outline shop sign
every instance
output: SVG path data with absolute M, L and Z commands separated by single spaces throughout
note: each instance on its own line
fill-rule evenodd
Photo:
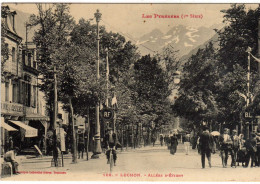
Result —
M 24 109 L 23 105 L 8 103 L 1 102 L 1 107 L 2 111 L 5 111 L 10 113 L 11 112 L 15 112 L 13 113 L 18 112 L 19 112 L 23 113 Z

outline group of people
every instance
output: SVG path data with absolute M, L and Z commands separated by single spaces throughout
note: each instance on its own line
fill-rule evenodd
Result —
M 160 142 L 161 146 L 163 146 L 163 142 L 165 143 L 165 147 L 166 145 L 169 150 L 170 150 L 170 154 L 174 155 L 176 153 L 178 144 L 178 140 L 177 133 L 176 132 L 172 133 L 173 134 L 163 136 L 161 133 L 160 138 Z
M 163 146 L 163 142 L 164 142 L 166 146 L 167 146 L 170 151 L 170 153 L 174 155 L 176 153 L 178 144 L 178 140 L 179 138 L 177 132 L 173 132 L 175 133 L 171 133 L 170 135 L 165 135 L 163 138 L 163 135 L 160 135 L 160 142 L 161 146 Z M 184 143 L 185 151 L 186 155 L 188 155 L 190 151 L 190 146 L 191 142 L 190 144 L 191 139 L 190 135 L 187 131 L 186 133 L 182 135 L 182 142 Z
M 260 167 L 260 134 L 252 133 L 248 139 L 245 139 L 243 134 L 237 135 L 237 131 L 233 130 L 231 135 L 229 135 L 229 129 L 225 128 L 223 134 L 219 136 L 220 154 L 222 161 L 222 165 L 226 169 L 229 156 L 231 154 L 231 167 L 236 167 L 241 162 L 243 167 L 248 167 L 250 160 L 251 162 L 251 167 L 255 166 Z M 203 131 L 199 137 L 199 142 L 198 147 L 201 157 L 202 168 L 205 168 L 205 155 L 208 160 L 209 167 L 211 167 L 211 153 L 215 153 L 216 143 L 213 137 L 210 133 L 208 127 L 203 127 Z

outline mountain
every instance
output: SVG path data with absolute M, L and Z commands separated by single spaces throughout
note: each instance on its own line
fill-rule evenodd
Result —
M 196 54 L 199 49 L 201 49 L 205 48 L 208 43 L 211 42 L 213 43 L 214 48 L 218 48 L 219 46 L 218 38 L 218 34 L 214 34 L 210 39 L 206 41 L 202 44 L 193 49 L 187 54 L 182 56 L 179 60 L 180 60 L 180 63 L 181 69 L 182 67 L 188 60 L 192 55 Z
M 194 49 L 203 44 L 210 39 L 216 34 L 214 30 L 215 28 L 219 29 L 222 25 L 218 24 L 210 27 L 209 28 L 205 27 L 193 28 L 195 27 L 180 25 L 176 26 L 171 29 L 165 34 L 164 34 L 158 29 L 153 30 L 149 33 L 144 35 L 139 38 L 136 44 L 139 48 L 139 52 L 140 51 L 142 55 L 149 54 L 153 54 L 157 52 L 160 53 L 164 47 L 171 47 L 175 50 L 178 50 L 178 57 L 180 58 L 187 54 Z

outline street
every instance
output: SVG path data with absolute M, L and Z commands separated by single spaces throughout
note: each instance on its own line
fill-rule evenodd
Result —
M 118 150 L 118 156 L 117 165 L 113 169 L 112 174 L 110 174 L 110 168 L 106 161 L 105 155 L 102 153 L 99 159 L 91 159 L 87 162 L 86 157 L 83 159 L 79 159 L 77 164 L 71 164 L 71 155 L 64 155 L 64 167 L 51 167 L 51 157 L 23 159 L 19 168 L 21 174 L 2 179 L 5 180 L 48 180 L 87 180 L 91 181 L 96 180 L 117 181 L 121 180 L 128 181 L 260 181 L 259 168 L 243 168 L 240 166 L 236 168 L 222 168 L 221 161 L 218 152 L 212 156 L 212 168 L 209 168 L 207 164 L 205 169 L 201 169 L 200 156 L 196 150 L 191 150 L 189 154 L 185 156 L 184 145 L 180 143 L 176 155 L 171 155 L 165 146 L 154 145 L 155 147 L 150 146 L 134 149 L 129 148 L 127 151 Z M 228 162 L 230 166 L 231 157 L 229 157 Z M 35 177 L 30 177 L 31 174 Z

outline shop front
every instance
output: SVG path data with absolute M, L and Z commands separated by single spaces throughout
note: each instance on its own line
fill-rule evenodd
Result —
M 27 149 L 34 149 L 35 145 L 40 148 L 41 152 L 46 150 L 45 139 L 47 132 L 49 118 L 35 113 L 29 113 L 31 112 L 35 112 L 26 107 L 21 104 L 1 102 L 1 116 L 2 114 L 1 121 L 1 148 L 3 148 L 2 153 L 6 152 L 7 150 L 16 148 L 21 153 Z

